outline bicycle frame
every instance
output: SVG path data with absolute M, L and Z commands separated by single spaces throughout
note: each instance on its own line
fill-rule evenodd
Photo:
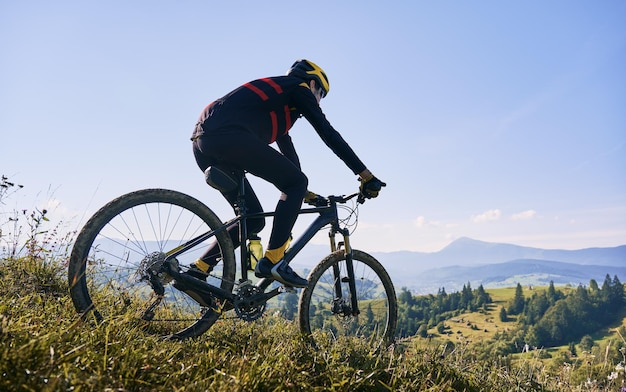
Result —
M 216 229 L 202 234 L 167 252 L 166 263 L 169 267 L 167 272 L 176 279 L 183 281 L 197 290 L 207 291 L 219 298 L 233 302 L 235 294 L 181 273 L 168 262 L 177 256 L 194 247 L 222 231 L 226 230 L 235 224 L 239 224 L 240 254 L 240 283 L 248 282 L 248 274 L 247 261 L 249 256 L 246 244 L 248 236 L 246 220 L 253 218 L 275 217 L 275 212 L 262 212 L 247 214 L 244 198 L 244 176 L 242 175 L 239 187 L 237 203 L 237 216 Z M 327 225 L 331 225 L 329 235 L 331 252 L 335 252 L 343 245 L 346 256 L 346 262 L 353 315 L 359 314 L 355 280 L 352 258 L 352 250 L 349 240 L 349 230 L 340 227 L 337 207 L 337 203 L 345 202 L 358 194 L 354 194 L 346 197 L 340 196 L 328 196 L 328 205 L 301 209 L 297 215 L 318 213 L 319 215 L 307 228 L 301 236 L 293 242 L 283 258 L 287 263 L 291 262 L 295 257 L 314 236 Z M 261 300 L 265 301 L 281 292 L 279 287 L 269 292 L 260 294 Z M 255 285 L 264 290 L 275 280 L 263 278 Z M 335 279 L 335 294 L 338 299 L 342 297 L 340 283 L 340 279 Z M 335 234 L 341 234 L 343 239 L 338 248 L 335 239 Z M 340 277 L 339 266 L 334 266 L 333 271 L 336 277 Z

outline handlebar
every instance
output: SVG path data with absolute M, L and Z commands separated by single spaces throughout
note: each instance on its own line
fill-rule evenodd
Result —
M 315 198 L 305 202 L 311 206 L 320 207 L 327 207 L 331 201 L 333 202 L 342 204 L 358 196 L 357 202 L 362 205 L 365 201 L 365 197 L 358 192 L 352 194 L 347 196 L 343 195 L 340 196 L 332 195 L 325 197 L 318 195 Z

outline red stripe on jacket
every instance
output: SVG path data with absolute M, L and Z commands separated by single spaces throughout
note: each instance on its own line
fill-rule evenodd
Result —
M 281 87 L 274 81 L 270 78 L 262 78 L 264 79 L 259 79 L 269 84 L 277 93 L 281 94 L 283 91 Z
M 247 83 L 243 85 L 248 88 L 254 92 L 264 101 L 268 100 L 269 98 L 262 90 L 255 86 L 250 83 Z
M 274 142 L 278 136 L 278 118 L 276 112 L 272 111 L 270 114 L 272 125 L 272 133 L 270 141 L 270 144 Z M 267 94 L 257 87 L 250 83 L 247 83 L 243 85 L 255 93 L 264 101 L 268 100 L 269 98 Z M 285 135 L 288 131 L 292 126 L 291 115 L 288 105 L 284 105 L 284 110 L 286 122 L 285 127 Z M 279 85 L 274 81 L 270 78 L 263 78 L 262 81 L 266 83 L 273 88 L 276 93 L 281 94 L 283 91 L 280 85 Z
M 278 132 L 278 121 L 276 112 L 272 111 L 270 114 L 272 125 L 272 134 L 270 142 L 270 144 L 274 142 L 276 140 Z

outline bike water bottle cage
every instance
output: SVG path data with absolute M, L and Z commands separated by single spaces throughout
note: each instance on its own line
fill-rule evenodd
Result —
M 235 175 L 218 167 L 214 166 L 211 166 L 205 170 L 205 179 L 207 184 L 221 192 L 226 193 L 231 192 L 237 189 L 239 182 Z

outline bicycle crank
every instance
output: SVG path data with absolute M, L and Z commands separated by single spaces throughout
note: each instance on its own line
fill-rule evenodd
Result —
M 267 296 L 257 287 L 250 284 L 241 285 L 235 296 L 233 304 L 236 313 L 238 317 L 246 321 L 252 321 L 261 317 L 266 307 Z

